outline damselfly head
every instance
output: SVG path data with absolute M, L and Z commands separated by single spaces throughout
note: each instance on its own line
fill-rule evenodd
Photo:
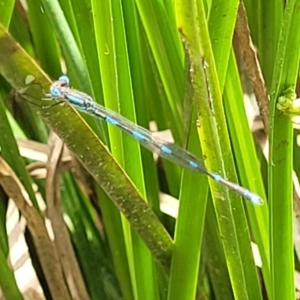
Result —
M 62 88 L 68 88 L 69 86 L 70 81 L 68 76 L 64 75 L 61 75 L 58 80 L 54 82 L 53 83 L 50 88 L 50 93 L 51 97 L 56 98 L 62 98 L 63 96 Z

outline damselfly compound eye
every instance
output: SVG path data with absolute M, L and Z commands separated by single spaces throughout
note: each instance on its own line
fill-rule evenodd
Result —
M 67 86 L 69 86 L 70 80 L 68 76 L 64 75 L 63 75 L 59 77 L 58 81 L 61 81 L 65 83 L 62 85 Z
M 51 87 L 50 89 L 50 93 L 52 97 L 57 98 L 62 96 L 62 95 L 58 89 L 54 87 Z

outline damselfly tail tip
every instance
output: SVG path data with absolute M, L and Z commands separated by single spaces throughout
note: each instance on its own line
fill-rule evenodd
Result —
M 256 194 L 251 194 L 251 197 L 249 199 L 254 205 L 258 205 L 259 206 L 264 205 L 264 201 L 261 197 Z

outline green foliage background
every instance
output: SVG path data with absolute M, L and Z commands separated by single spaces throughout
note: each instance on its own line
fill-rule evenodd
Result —
M 233 37 L 240 1 L 184 1 L 134 0 L 26 1 L 26 8 L 17 1 L 0 1 L 0 92 L 0 145 L 1 149 L 0 182 L 2 186 L 0 206 L 0 286 L 7 299 L 23 299 L 7 260 L 9 252 L 5 223 L 7 196 L 12 197 L 27 222 L 29 235 L 33 242 L 29 247 L 31 251 L 36 251 L 40 267 L 38 275 L 44 274 L 43 288 L 49 299 L 88 299 L 295 299 L 294 272 L 292 171 L 298 156 L 296 145 L 293 159 L 293 130 L 291 120 L 276 110 L 276 99 L 286 87 L 295 86 L 298 74 L 300 33 L 300 2 L 292 0 L 283 5 L 281 1 L 244 1 L 252 39 L 256 47 L 267 90 L 270 96 L 269 127 L 264 130 L 269 133 L 270 153 L 267 163 L 249 128 L 244 106 L 242 82 L 233 47 Z M 89 117 L 81 115 L 70 106 L 52 105 L 44 99 L 51 82 L 65 72 L 70 78 L 72 86 L 91 95 L 96 101 L 148 129 L 150 121 L 155 120 L 159 130 L 171 129 L 175 142 L 203 158 L 207 167 L 258 193 L 265 201 L 264 206 L 256 207 L 222 186 L 208 180 L 205 176 L 186 171 L 166 161 L 155 162 L 152 155 L 118 130 Z M 20 156 L 16 140 L 20 137 L 49 145 L 46 180 L 31 178 L 28 166 L 33 162 Z M 180 200 L 180 205 L 176 221 L 160 211 L 159 194 L 161 190 Z M 51 242 L 44 225 L 45 215 L 41 210 L 32 187 L 33 181 L 47 206 L 56 242 Z M 74 164 L 63 172 L 59 161 L 63 147 L 58 138 L 48 133 L 54 131 L 74 154 Z M 258 245 L 263 267 L 256 268 L 251 249 L 251 240 Z M 24 188 L 32 204 L 31 208 L 25 203 Z M 19 97 L 9 97 L 12 88 L 18 92 Z

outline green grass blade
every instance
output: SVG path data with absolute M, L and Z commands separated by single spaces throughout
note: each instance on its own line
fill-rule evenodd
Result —
M 35 107 L 44 119 L 63 140 L 66 144 L 76 155 L 95 179 L 129 220 L 132 225 L 141 236 L 158 261 L 168 270 L 169 267 L 172 249 L 172 243 L 169 236 L 150 208 L 145 202 L 128 177 L 124 174 L 119 166 L 112 158 L 100 141 L 92 132 L 87 125 L 71 107 L 67 106 L 63 107 L 53 106 L 51 112 Z M 37 85 L 33 85 L 31 90 L 26 91 L 27 95 L 35 91 L 35 98 L 43 99 L 43 94 L 39 87 L 49 88 L 49 82 L 37 67 L 22 50 L 9 35 L 7 35 L 3 27 L 0 27 L 0 72 L 17 91 L 25 86 L 25 78 L 30 74 L 35 77 Z M 142 216 L 139 211 L 143 211 Z M 31 99 L 33 102 L 37 99 Z
M 270 214 L 271 250 L 271 267 L 273 290 L 272 299 L 295 299 L 294 282 L 294 261 L 293 238 L 293 218 L 292 203 L 293 199 L 292 182 L 292 150 L 293 134 L 291 121 L 276 109 L 277 99 L 285 88 L 291 86 L 295 86 L 299 63 L 299 52 L 293 50 L 300 46 L 300 36 L 297 26 L 300 20 L 300 4 L 296 1 L 289 1 L 286 6 L 283 18 L 273 75 L 272 81 L 271 98 L 271 112 L 270 153 L 269 178 Z
M 81 88 L 90 94 L 92 93 L 89 76 L 85 65 L 81 56 L 79 48 L 67 22 L 62 10 L 57 0 L 43 1 L 42 2 L 45 10 L 48 15 L 53 27 L 54 27 L 59 41 L 61 43 L 64 54 L 64 57 L 72 74 Z
M 198 7 L 193 7 L 192 3 L 187 6 L 185 2 L 182 6 L 183 14 L 182 25 L 184 33 L 190 46 L 190 54 L 193 65 L 193 75 L 195 94 L 196 100 L 199 104 L 201 115 L 201 128 L 200 133 L 203 150 L 207 158 L 206 163 L 211 170 L 224 170 L 220 173 L 225 173 L 229 178 L 235 180 L 236 178 L 233 168 L 233 164 L 224 114 L 222 104 L 220 88 L 214 60 L 209 39 L 203 6 L 199 3 Z M 220 231 L 223 238 L 223 243 L 234 293 L 236 298 L 241 299 L 253 298 L 258 299 L 261 297 L 257 276 L 251 252 L 249 234 L 247 236 L 243 228 L 247 228 L 246 221 L 241 202 L 237 197 L 221 187 L 212 183 L 211 185 Z M 200 32 L 201 41 L 195 36 L 194 32 Z M 203 57 L 204 51 L 205 62 L 201 61 L 198 57 Z
M 190 171 L 183 172 L 181 186 L 180 201 L 174 241 L 175 247 L 172 262 L 171 274 L 170 278 L 168 299 L 184 299 L 184 297 L 191 299 L 195 299 L 198 283 L 198 277 L 200 256 L 200 252 L 204 227 L 204 223 L 206 212 L 206 206 L 208 191 L 208 184 L 207 179 L 204 175 L 195 174 Z M 189 140 L 189 150 L 201 157 L 201 151 L 199 144 L 196 127 L 192 125 Z M 195 179 L 198 184 L 193 184 Z
M 245 114 L 243 96 L 238 76 L 237 69 L 232 55 L 229 63 L 224 98 L 225 110 L 229 128 L 230 128 L 231 140 L 233 147 L 236 164 L 238 168 L 239 176 L 242 184 L 250 188 L 250 190 L 257 192 L 265 201 L 265 205 L 261 207 L 254 207 L 251 203 L 247 204 L 247 209 L 252 229 L 254 240 L 258 245 L 260 252 L 262 263 L 262 270 L 265 284 L 268 295 L 271 295 L 270 260 L 269 229 L 269 220 L 267 200 L 259 168 L 257 161 L 256 153 L 252 135 L 248 127 L 248 121 Z M 243 128 L 243 131 L 241 135 L 241 128 Z

